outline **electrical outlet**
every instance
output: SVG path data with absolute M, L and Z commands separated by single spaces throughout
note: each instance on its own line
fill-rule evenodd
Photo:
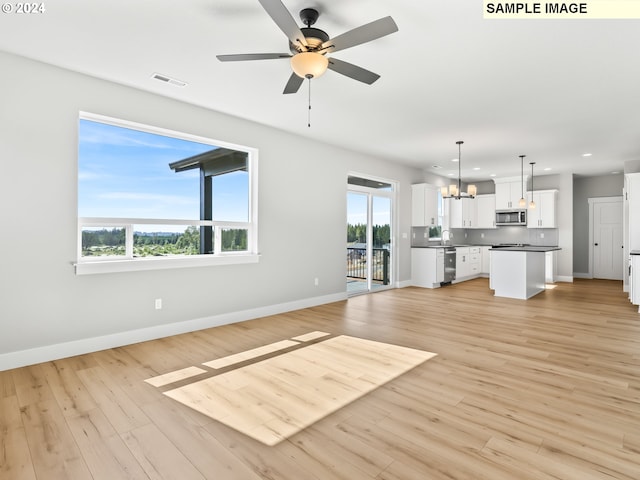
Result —
M 157 298 L 156 300 L 155 298 L 155 309 L 158 310 L 162 309 L 162 300 L 161 298 Z
M 544 238 L 544 233 L 540 233 L 540 238 Z
M 317 277 L 315 277 L 314 282 L 314 284 L 316 287 L 319 286 L 319 278 Z
M 481 238 L 484 238 L 484 233 L 481 233 Z

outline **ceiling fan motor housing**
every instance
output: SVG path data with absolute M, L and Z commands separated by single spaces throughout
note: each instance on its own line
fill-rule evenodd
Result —
M 330 39 L 329 35 L 322 30 L 315 28 L 309 27 L 305 27 L 300 29 L 304 36 L 306 40 L 307 44 L 307 50 L 312 52 L 318 50 L 322 44 Z M 290 50 L 293 54 L 299 53 L 300 45 L 295 45 L 289 42 Z
M 311 25 L 315 24 L 319 16 L 318 10 L 311 8 L 306 8 L 300 11 L 300 17 L 302 21 L 306 26 L 300 29 L 305 38 L 307 45 L 307 51 L 313 52 L 318 50 L 323 43 L 329 40 L 329 35 L 322 30 L 316 28 L 312 28 Z M 300 45 L 295 45 L 290 42 L 289 44 L 291 53 L 295 54 L 300 52 Z

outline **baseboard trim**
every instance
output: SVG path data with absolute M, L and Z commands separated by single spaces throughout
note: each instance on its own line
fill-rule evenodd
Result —
M 88 353 L 190 332 L 254 319 L 267 316 L 340 301 L 347 299 L 347 293 L 340 293 L 310 298 L 284 303 L 206 317 L 202 318 L 105 335 L 18 351 L 0 354 L 0 371 L 6 370 Z
M 574 272 L 573 277 L 576 278 L 588 279 L 592 279 L 594 277 L 589 273 L 584 273 Z
M 564 282 L 573 283 L 574 277 L 575 276 L 556 276 L 556 281 L 559 282 Z

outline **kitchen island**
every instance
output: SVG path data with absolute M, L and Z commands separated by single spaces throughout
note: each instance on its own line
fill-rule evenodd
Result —
M 497 247 L 491 248 L 490 283 L 495 296 L 519 299 L 529 299 L 545 290 L 545 260 L 547 252 L 561 249 L 556 246 L 512 246 L 508 247 Z

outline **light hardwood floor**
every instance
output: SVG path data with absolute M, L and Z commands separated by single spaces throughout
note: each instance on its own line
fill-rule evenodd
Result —
M 584 280 L 558 285 L 528 301 L 494 298 L 484 278 L 436 290 L 405 288 L 352 298 L 345 301 L 247 322 L 41 364 L 0 373 L 0 479 L 81 479 L 366 480 L 484 479 L 489 480 L 637 480 L 640 476 L 640 316 L 622 292 L 621 282 Z M 147 379 L 316 330 L 354 336 L 434 352 L 439 355 L 270 448 L 169 398 L 161 392 L 180 383 L 159 388 L 143 381 Z

